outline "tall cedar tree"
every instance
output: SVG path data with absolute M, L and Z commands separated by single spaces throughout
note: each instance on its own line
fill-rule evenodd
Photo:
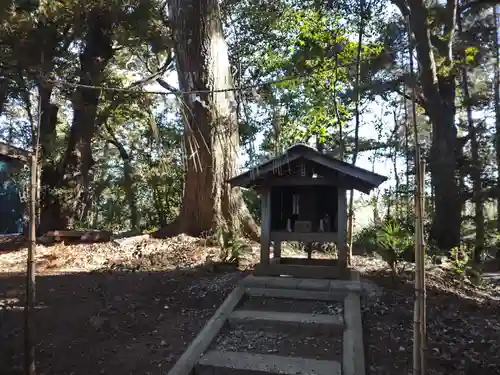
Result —
M 238 158 L 239 138 L 236 101 L 230 68 L 227 45 L 224 38 L 219 5 L 217 0 L 169 0 L 169 16 L 173 32 L 179 86 L 182 91 L 202 91 L 195 94 L 184 95 L 182 109 L 185 126 L 186 171 L 184 195 L 176 231 L 197 235 L 206 232 L 214 232 L 225 226 L 235 234 L 243 233 L 255 238 L 258 230 L 252 218 L 249 214 L 239 189 L 232 189 L 226 181 L 238 173 Z M 220 92 L 216 90 L 228 90 Z

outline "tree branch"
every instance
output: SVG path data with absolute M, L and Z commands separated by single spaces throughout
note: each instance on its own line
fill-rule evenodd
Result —
M 107 136 L 102 134 L 107 142 L 112 145 L 115 146 L 124 162 L 129 163 L 131 158 L 129 154 L 121 142 L 117 138 L 113 129 L 107 120 L 103 123 L 107 133 Z
M 158 84 L 167 90 L 171 92 L 177 92 L 180 91 L 169 84 L 164 80 L 161 78 L 157 78 L 156 80 Z
M 421 77 L 424 96 L 428 102 L 431 102 L 441 106 L 442 101 L 438 86 L 437 68 L 435 62 L 430 35 L 430 31 L 428 23 L 428 10 L 423 0 L 410 0 L 411 13 L 409 18 L 411 26 L 411 30 L 414 34 L 416 45 L 416 50 L 420 67 Z M 440 112 L 438 110 L 434 112 Z
M 366 85 L 360 87 L 361 92 L 369 92 L 373 95 L 382 95 L 387 92 L 394 92 L 399 94 L 409 100 L 413 100 L 411 96 L 403 90 L 401 88 L 402 84 L 409 88 L 415 87 L 418 89 L 417 83 L 410 74 L 404 74 L 394 79 L 389 81 L 373 81 Z M 425 109 L 426 105 L 423 95 L 417 92 L 416 103 L 421 106 Z
M 481 7 L 487 8 L 498 5 L 498 0 L 475 0 L 463 5 L 459 8 L 459 12 L 464 12 L 470 10 L 474 8 L 483 8 Z
M 403 17 L 407 17 L 410 16 L 410 10 L 406 1 L 407 0 L 392 0 L 392 3 L 398 7 Z
M 446 7 L 447 19 L 444 28 L 444 36 L 446 40 L 447 47 L 445 56 L 450 64 L 452 63 L 453 59 L 453 54 L 452 45 L 454 37 L 457 18 L 457 12 L 458 0 L 447 0 Z
M 437 49 L 437 50 L 441 56 L 447 56 L 448 52 L 448 41 L 443 40 L 436 35 L 431 34 L 430 36 L 431 42 L 433 47 Z

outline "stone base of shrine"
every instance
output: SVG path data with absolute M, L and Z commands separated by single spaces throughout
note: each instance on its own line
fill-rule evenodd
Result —
M 340 265 L 339 261 L 336 259 L 316 259 L 294 258 L 272 258 L 269 264 L 260 263 L 255 266 L 254 275 L 257 276 L 285 276 L 299 278 L 322 279 L 351 279 L 351 272 L 349 268 Z

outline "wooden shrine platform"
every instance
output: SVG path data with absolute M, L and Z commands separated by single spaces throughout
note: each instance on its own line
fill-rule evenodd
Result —
M 351 273 L 349 269 L 340 265 L 339 261 L 336 259 L 313 259 L 301 258 L 279 257 L 270 259 L 269 264 L 261 263 L 256 265 L 254 273 L 257 276 L 287 276 L 300 278 L 321 279 L 351 279 Z

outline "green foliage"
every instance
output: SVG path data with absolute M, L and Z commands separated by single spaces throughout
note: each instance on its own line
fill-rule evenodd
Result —
M 360 249 L 368 254 L 372 254 L 377 252 L 378 248 L 377 239 L 377 233 L 379 228 L 376 225 L 372 224 L 363 228 L 355 234 L 353 240 L 353 244 L 356 248 Z
M 277 99 L 285 114 L 281 124 L 284 147 L 299 141 L 304 141 L 313 136 L 317 137 L 321 142 L 325 142 L 335 128 L 343 125 L 348 118 L 349 112 L 346 106 L 335 98 L 345 85 L 347 78 L 345 69 L 335 67 L 344 62 L 353 60 L 353 49 L 346 36 L 346 30 L 339 23 L 338 17 L 334 14 L 325 15 L 313 9 L 288 9 L 275 25 L 276 29 L 285 34 L 291 36 L 286 43 L 277 48 L 270 46 L 264 54 L 262 62 L 262 70 L 270 73 L 275 72 L 282 72 L 286 75 L 295 76 L 304 76 L 308 78 L 287 81 L 279 85 L 273 94 Z M 331 49 L 338 49 L 338 60 L 331 58 Z M 337 105 L 331 105 L 335 100 Z
M 479 52 L 479 48 L 475 47 L 467 47 L 465 50 L 465 62 L 468 64 L 473 64 L 475 63 L 476 57 Z
M 394 273 L 398 273 L 398 264 L 405 259 L 405 254 L 413 249 L 413 233 L 405 227 L 404 223 L 401 223 L 394 219 L 389 219 L 384 222 L 377 225 L 373 224 L 363 229 L 354 236 L 354 246 L 362 249 L 369 253 L 376 253 L 385 261 Z
M 466 269 L 470 263 L 470 259 L 467 250 L 461 246 L 459 247 L 455 247 L 450 250 L 450 254 L 451 260 L 454 270 L 457 274 L 460 274 L 465 273 Z
M 378 254 L 386 261 L 393 272 L 396 274 L 398 263 L 403 260 L 403 254 L 412 246 L 412 234 L 405 230 L 396 220 L 389 220 L 380 227 L 377 233 Z
M 236 237 L 226 226 L 222 226 L 215 232 L 215 237 L 219 239 L 220 243 L 220 252 L 219 259 L 221 263 L 233 264 L 238 266 L 240 262 L 242 257 L 251 250 L 247 244 L 240 238 Z
M 155 0 L 134 0 L 127 2 L 112 0 L 90 0 L 83 3 L 71 1 L 45 1 L 36 3 L 37 8 L 23 6 L 36 4 L 32 1 L 18 2 L 22 9 L 3 7 L 0 13 L 0 77 L 2 89 L 7 86 L 6 98 L 0 91 L 1 134 L 7 142 L 27 147 L 31 142 L 29 130 L 32 122 L 36 124 L 36 101 L 42 57 L 44 78 L 66 81 L 71 84 L 43 85 L 50 97 L 51 104 L 58 109 L 56 128 L 53 134 L 41 134 L 43 151 L 42 169 L 63 170 L 69 155 L 77 152 L 70 147 L 74 138 L 72 113 L 76 105 L 75 88 L 70 85 L 76 82 L 82 68 L 81 55 L 91 42 L 94 49 L 103 45 L 90 37 L 96 33 L 110 39 L 112 57 L 104 68 L 102 80 L 95 84 L 126 88 L 134 78 L 131 73 L 146 77 L 157 73 L 168 59 L 171 47 L 169 31 L 164 21 L 161 4 Z M 178 118 L 156 121 L 155 115 L 173 105 L 160 98 L 140 94 L 142 84 L 134 86 L 139 93 L 101 91 L 94 124 L 87 124 L 90 133 L 86 143 L 91 142 L 93 182 L 85 188 L 89 193 L 89 205 L 73 224 L 75 228 L 95 227 L 123 231 L 130 228 L 133 210 L 138 212 L 140 228 L 149 228 L 164 225 L 178 214 L 183 179 L 179 124 Z M 50 189 L 54 197 L 75 195 L 72 185 Z M 154 135 L 151 131 L 151 123 L 157 128 Z M 95 133 L 90 130 L 94 126 L 99 130 Z M 7 78 L 8 85 L 4 85 L 3 77 Z
M 140 229 L 150 230 L 166 224 L 175 219 L 178 213 L 182 196 L 183 174 L 181 147 L 182 128 L 178 120 L 141 112 L 139 106 L 134 103 L 128 106 L 118 107 L 116 116 L 112 118 L 110 125 L 115 135 L 126 150 L 130 158 L 132 178 L 132 188 L 139 213 L 140 221 Z M 101 199 L 96 202 L 99 215 L 97 221 L 99 226 L 115 230 L 125 230 L 128 226 L 123 227 L 130 217 L 130 203 L 125 193 L 127 182 L 124 177 L 123 161 L 117 148 L 113 145 L 107 144 L 107 134 L 103 134 L 100 143 L 100 170 L 104 173 L 99 177 L 102 182 Z M 155 122 L 156 132 L 152 130 L 151 121 Z M 134 121 L 126 120 L 133 117 Z
M 467 280 L 469 280 L 476 283 L 481 281 L 480 273 L 474 268 L 473 260 L 471 257 L 471 248 L 466 244 L 462 244 L 459 246 L 455 247 L 450 250 L 450 259 L 453 271 L 459 279 L 462 284 Z
M 277 85 L 263 85 L 250 92 L 242 90 L 238 98 L 240 137 L 249 147 L 259 132 L 264 134 L 260 152 L 275 153 L 296 142 L 307 142 L 315 138 L 330 149 L 342 148 L 348 156 L 354 148 L 353 126 L 357 44 L 361 7 L 368 3 L 348 1 L 336 4 L 315 0 L 221 1 L 234 78 L 240 87 L 285 78 L 289 79 Z M 0 135 L 3 140 L 26 147 L 30 144 L 30 121 L 36 118 L 36 103 L 42 48 L 44 58 L 43 75 L 52 79 L 68 81 L 70 85 L 55 85 L 50 92 L 51 101 L 59 108 L 55 135 L 46 145 L 43 166 L 52 165 L 56 171 L 71 152 L 68 148 L 74 105 L 75 84 L 81 69 L 80 55 L 95 24 L 97 14 L 111 21 L 112 58 L 103 71 L 102 86 L 126 88 L 136 79 L 152 77 L 149 84 L 162 75 L 167 66 L 173 69 L 171 31 L 160 1 L 154 0 L 134 0 L 42 1 L 12 1 L 19 9 L 7 6 L 0 9 Z M 93 179 L 88 187 L 92 202 L 76 227 L 97 227 L 119 231 L 130 229 L 134 204 L 138 212 L 140 228 L 150 230 L 176 219 L 181 204 L 184 172 L 182 135 L 184 128 L 179 116 L 179 101 L 140 93 L 144 85 L 139 84 L 136 92 L 101 91 L 95 123 L 99 131 L 92 136 Z M 362 110 L 371 114 L 361 119 L 360 150 L 375 150 L 370 157 L 374 160 L 385 158 L 394 160 L 395 176 L 400 175 L 403 158 L 408 164 L 410 178 L 383 192 L 381 208 L 400 216 L 408 209 L 409 223 L 398 222 L 398 226 L 373 225 L 356 234 L 355 245 L 383 255 L 391 264 L 406 255 L 399 252 L 405 245 L 403 233 L 413 233 L 412 204 L 413 130 L 408 126 L 412 112 L 408 101 L 402 102 L 403 80 L 409 90 L 414 83 L 418 97 L 426 96 L 419 77 L 413 82 L 408 81 L 408 42 L 405 22 L 398 12 L 392 13 L 386 2 L 369 1 L 370 9 L 363 9 L 365 33 L 361 45 Z M 459 173 L 463 182 L 462 195 L 468 204 L 471 200 L 471 172 L 475 167 L 471 161 L 469 124 L 465 124 L 465 104 L 471 104 L 480 149 L 482 190 L 486 199 L 497 198 L 493 121 L 475 121 L 493 113 L 494 42 L 497 31 L 488 12 L 460 12 L 461 28 L 456 27 L 451 62 L 445 48 L 448 35 L 444 35 L 445 10 L 441 3 L 429 8 L 429 31 L 439 75 L 456 77 L 457 95 L 461 95 L 459 69 L 466 64 L 471 100 L 456 100 L 457 125 L 460 137 L 467 138 Z M 426 116 L 432 101 L 422 100 L 417 107 L 417 125 L 424 153 L 430 149 L 432 124 Z M 260 203 L 254 191 L 243 191 L 244 198 L 253 216 L 260 218 Z M 250 164 L 258 157 L 255 145 L 251 145 Z M 430 217 L 433 205 L 431 197 L 426 197 L 427 213 Z M 54 190 L 54 195 L 70 195 L 66 187 Z M 234 241 L 228 240 L 222 245 L 229 249 Z M 44 16 L 46 24 L 38 23 L 40 14 Z M 377 135 L 369 134 L 374 126 Z
M 242 189 L 243 198 L 252 217 L 259 223 L 260 223 L 261 217 L 261 205 L 260 198 L 259 194 L 255 191 L 250 189 L 244 189 L 243 191 Z
M 354 106 L 351 94 L 354 81 L 354 64 L 356 60 L 357 44 L 352 37 L 358 28 L 345 21 L 355 14 L 352 9 L 348 12 L 335 7 L 329 8 L 312 1 L 281 0 L 265 5 L 261 3 L 257 9 L 254 3 L 238 3 L 231 11 L 236 20 L 229 25 L 239 31 L 229 43 L 239 53 L 233 57 L 240 67 L 242 63 L 250 84 L 263 80 L 289 78 L 280 84 L 259 88 L 259 99 L 251 98 L 258 104 L 261 120 L 246 117 L 247 127 L 254 129 L 259 126 L 264 133 L 263 150 L 273 154 L 298 142 L 305 142 L 314 139 L 332 149 L 346 143 L 348 149 L 352 148 L 349 142 L 339 139 L 341 134 L 344 138 L 350 129 Z M 383 45 L 371 37 L 369 42 L 362 44 L 361 59 L 379 54 Z

